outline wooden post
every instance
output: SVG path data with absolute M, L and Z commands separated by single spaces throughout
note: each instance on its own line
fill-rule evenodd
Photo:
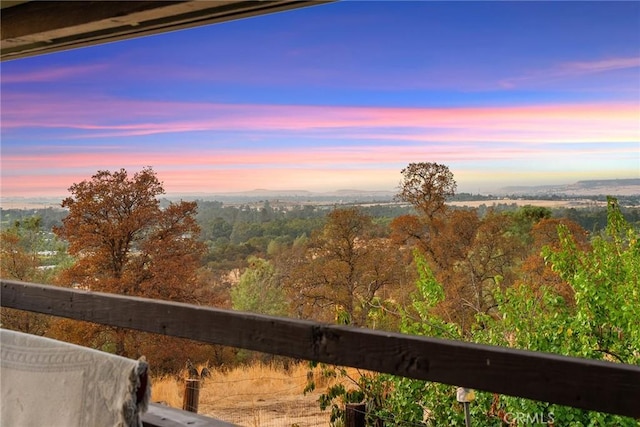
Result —
M 183 403 L 183 410 L 198 413 L 199 396 L 200 384 L 200 379 L 186 379 L 185 382 L 185 389 Z
M 365 427 L 366 411 L 366 404 L 364 403 L 351 404 L 347 403 L 345 406 L 345 427 Z

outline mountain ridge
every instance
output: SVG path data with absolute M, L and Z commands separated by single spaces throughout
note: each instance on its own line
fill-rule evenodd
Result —
M 500 195 L 512 194 L 515 195 L 551 195 L 551 194 L 572 196 L 623 195 L 629 196 L 640 195 L 640 178 L 630 178 L 628 179 L 605 179 L 583 180 L 570 184 L 543 185 L 535 186 L 509 186 L 499 189 L 495 194 Z

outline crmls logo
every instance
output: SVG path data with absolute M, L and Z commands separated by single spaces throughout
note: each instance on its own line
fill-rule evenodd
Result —
M 544 412 L 535 413 L 513 412 L 509 412 L 504 415 L 503 420 L 505 423 L 518 425 L 522 424 L 527 425 L 535 425 L 539 424 L 554 425 L 554 413 L 549 413 L 545 414 Z

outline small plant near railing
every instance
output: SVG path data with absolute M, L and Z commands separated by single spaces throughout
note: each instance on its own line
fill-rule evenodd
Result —
M 388 394 L 388 387 L 389 383 L 383 380 L 384 376 L 378 373 L 346 368 L 314 362 L 310 362 L 309 367 L 308 383 L 304 390 L 305 394 L 315 390 L 318 384 L 328 383 L 326 390 L 319 396 L 318 402 L 321 410 L 331 410 L 330 422 L 333 427 L 344 426 L 347 405 L 364 403 L 366 408 L 367 425 L 377 425 L 376 414 L 381 407 Z

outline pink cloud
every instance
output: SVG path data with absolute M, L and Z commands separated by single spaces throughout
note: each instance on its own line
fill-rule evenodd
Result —
M 418 146 L 393 146 L 306 150 L 302 148 L 274 153 L 266 150 L 249 153 L 223 153 L 186 151 L 179 156 L 159 153 L 152 156 L 142 152 L 131 155 L 91 156 L 85 155 L 51 158 L 45 155 L 38 159 L 23 159 L 26 163 L 15 169 L 14 159 L 5 159 L 12 167 L 6 170 L 3 163 L 2 196 L 19 195 L 23 196 L 48 194 L 64 196 L 71 184 L 88 179 L 99 169 L 113 170 L 123 167 L 132 172 L 136 171 L 149 164 L 153 166 L 168 193 L 199 192 L 224 192 L 248 190 L 258 187 L 273 189 L 304 189 L 318 191 L 343 188 L 380 189 L 393 190 L 399 181 L 399 169 L 409 162 L 424 159 L 444 163 L 450 166 L 460 183 L 469 181 L 478 185 L 490 180 L 512 182 L 515 174 L 520 180 L 538 170 L 538 178 L 564 170 L 549 166 L 560 159 L 570 158 L 602 162 L 616 155 L 625 156 L 624 149 L 611 149 L 603 145 L 580 151 L 578 155 L 569 148 L 553 151 L 538 147 L 489 147 L 482 149 L 475 147 Z M 633 176 L 633 171 L 619 164 L 612 176 Z M 565 170 L 565 176 L 570 178 L 576 172 Z M 521 159 L 526 159 L 528 167 L 523 167 Z M 548 170 L 541 176 L 539 169 Z M 606 177 L 607 171 L 597 172 Z
M 150 152 L 143 150 L 132 150 L 125 152 L 108 152 L 97 155 L 93 152 L 82 152 L 69 154 L 42 152 L 27 154 L 9 154 L 2 157 L 3 178 L 37 174 L 67 174 L 71 171 L 89 176 L 97 170 L 118 168 L 137 169 L 150 165 L 163 170 L 187 169 L 193 172 L 232 169 L 256 170 L 263 169 L 292 170 L 322 168 L 343 168 L 354 169 L 376 165 L 400 164 L 427 157 L 433 160 L 447 163 L 456 162 L 471 162 L 516 159 L 538 159 L 573 156 L 574 152 L 570 146 L 551 150 L 545 145 L 472 144 L 438 145 L 413 144 L 409 145 L 376 145 L 352 147 L 330 147 L 281 149 L 259 148 L 244 150 L 191 149 L 187 147 L 167 152 Z M 581 146 L 580 152 L 608 156 L 618 152 L 624 155 L 628 150 L 593 144 L 588 150 Z
M 639 105 L 632 103 L 603 103 L 506 107 L 414 108 L 284 105 L 229 104 L 137 101 L 97 98 L 75 103 L 54 97 L 43 96 L 38 100 L 8 95 L 7 107 L 3 112 L 3 129 L 32 128 L 70 129 L 74 138 L 111 138 L 173 133 L 228 131 L 261 133 L 276 132 L 316 134 L 329 131 L 331 137 L 351 138 L 353 134 L 377 134 L 379 138 L 386 138 L 383 131 L 404 129 L 394 135 L 404 140 L 419 138 L 437 141 L 510 140 L 561 140 L 600 141 L 605 138 L 610 141 L 629 141 L 638 139 L 638 123 Z
M 291 165 L 285 168 L 267 166 L 249 169 L 238 167 L 203 169 L 194 169 L 187 166 L 172 169 L 156 168 L 161 179 L 165 184 L 166 193 L 195 192 L 204 192 L 208 193 L 242 191 L 258 188 L 266 188 L 274 190 L 284 190 L 299 189 L 315 191 L 327 191 L 332 189 L 355 188 L 375 190 L 384 189 L 393 190 L 399 181 L 399 169 L 385 166 L 370 166 L 366 168 L 339 168 L 319 165 L 315 166 Z
M 133 172 L 151 164 L 165 183 L 167 191 L 231 191 L 251 189 L 259 185 L 277 189 L 294 188 L 388 188 L 397 185 L 399 170 L 409 162 L 425 160 L 471 168 L 480 162 L 499 162 L 501 168 L 527 169 L 553 163 L 556 158 L 574 159 L 578 156 L 591 162 L 637 156 L 637 145 L 640 140 L 639 104 L 622 102 L 534 105 L 509 107 L 414 108 L 193 103 L 189 102 L 156 102 L 103 98 L 93 98 L 80 102 L 71 101 L 62 96 L 42 95 L 19 96 L 9 93 L 3 95 L 2 128 L 3 135 L 2 172 L 2 195 L 64 194 L 71 184 L 88 178 L 100 169 L 114 170 L 123 167 Z M 209 132 L 211 143 L 199 142 L 197 146 L 181 143 L 144 147 L 120 138 L 144 135 L 179 133 L 181 142 L 189 139 L 189 132 Z M 76 140 L 68 145 L 19 146 L 16 133 L 35 128 L 56 129 L 57 141 L 61 132 Z M 300 139 L 300 144 L 291 148 L 279 148 L 279 138 Z M 223 131 L 231 135 L 222 148 L 215 143 Z M 627 159 L 610 166 L 623 172 L 629 169 Z M 529 166 L 522 168 L 523 158 Z M 234 147 L 235 140 L 243 142 Z
M 616 156 L 624 158 L 630 154 L 623 148 L 612 148 L 605 145 L 594 145 L 577 153 L 566 147 L 559 150 L 549 150 L 543 146 L 441 145 L 435 146 L 417 144 L 400 146 L 372 146 L 307 149 L 303 147 L 290 150 L 254 150 L 247 152 L 190 150 L 187 146 L 179 153 L 150 153 L 142 151 L 101 155 L 93 153 L 49 156 L 45 151 L 39 155 L 25 156 L 2 156 L 2 196 L 65 195 L 70 185 L 90 178 L 99 169 L 115 170 L 123 167 L 132 172 L 152 164 L 168 193 L 191 192 L 227 192 L 253 189 L 259 186 L 274 189 L 287 189 L 296 188 L 320 191 L 343 188 L 382 189 L 393 189 L 399 181 L 399 169 L 409 162 L 425 159 L 450 165 L 457 178 L 478 183 L 488 179 L 512 181 L 514 172 L 517 176 L 533 175 L 532 170 L 548 167 L 559 159 L 578 159 L 602 163 Z M 616 167 L 616 176 L 633 176 L 633 171 L 618 163 Z M 526 158 L 526 167 L 520 162 Z

